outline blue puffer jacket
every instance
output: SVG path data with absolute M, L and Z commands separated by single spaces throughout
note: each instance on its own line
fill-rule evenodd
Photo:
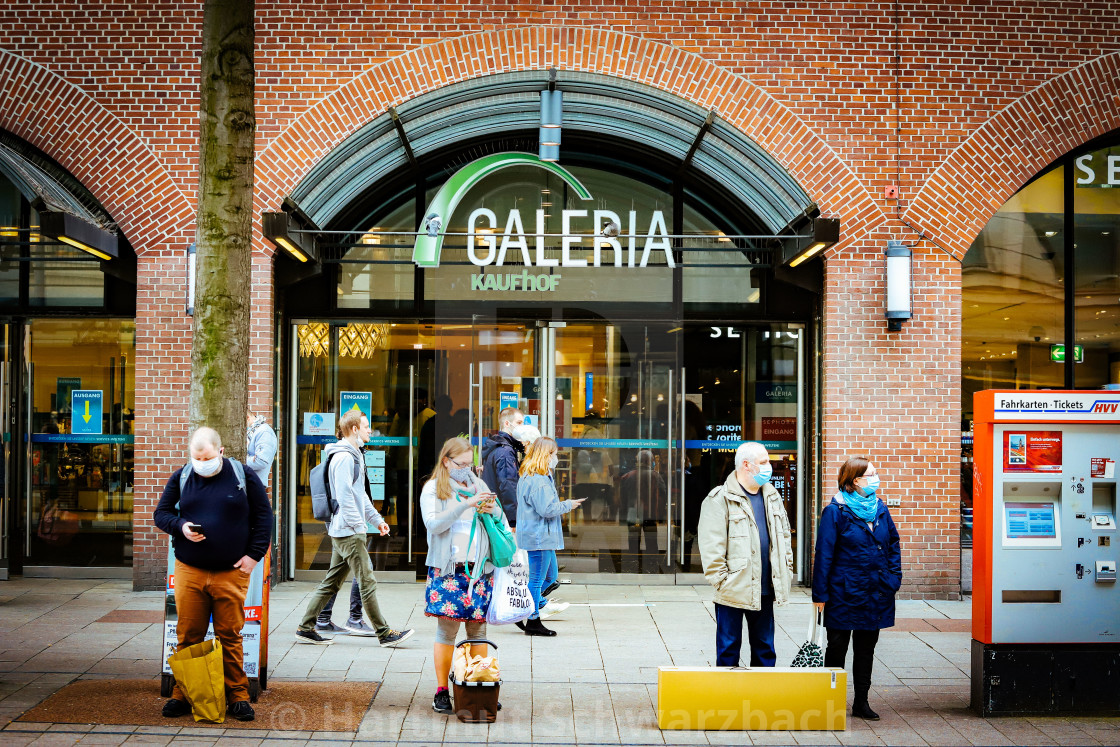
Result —
M 560 516 L 572 510 L 574 506 L 572 500 L 560 501 L 551 475 L 530 474 L 521 478 L 517 487 L 517 518 L 516 541 L 518 548 L 528 550 L 559 550 L 564 548 L 563 533 Z
M 875 630 L 894 626 L 895 595 L 900 587 L 902 577 L 899 534 L 885 504 L 880 499 L 872 528 L 856 517 L 844 503 L 841 495 L 837 494 L 822 513 L 817 536 L 813 572 L 812 601 L 825 603 L 824 621 L 827 628 L 846 630 Z
M 481 451 L 481 463 L 483 467 L 482 480 L 495 491 L 511 528 L 516 526 L 517 518 L 518 475 L 519 463 L 524 453 L 524 448 L 519 441 L 502 430 L 490 436 L 483 444 Z

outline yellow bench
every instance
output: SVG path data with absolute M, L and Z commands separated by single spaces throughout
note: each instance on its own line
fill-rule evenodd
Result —
M 657 703 L 659 729 L 665 730 L 844 730 L 846 726 L 847 673 L 841 668 L 773 668 L 659 667 Z

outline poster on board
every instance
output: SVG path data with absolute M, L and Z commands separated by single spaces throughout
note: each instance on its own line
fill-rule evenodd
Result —
M 1056 473 L 1062 472 L 1062 431 L 1009 431 L 1004 433 L 1003 444 L 1003 472 Z

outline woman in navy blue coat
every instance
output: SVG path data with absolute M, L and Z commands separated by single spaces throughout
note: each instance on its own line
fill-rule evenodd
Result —
M 817 609 L 823 611 L 828 637 L 824 666 L 843 668 L 849 641 L 853 640 L 853 678 L 855 695 L 851 715 L 877 721 L 880 717 L 869 707 L 867 699 L 870 687 L 874 653 L 880 629 L 894 626 L 895 595 L 901 585 L 901 559 L 899 535 L 885 503 L 876 496 L 880 478 L 866 457 L 850 457 L 841 468 L 838 477 L 839 491 L 823 510 L 818 530 L 813 571 L 812 597 Z

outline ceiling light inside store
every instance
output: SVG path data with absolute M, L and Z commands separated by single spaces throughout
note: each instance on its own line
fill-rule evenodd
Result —
M 384 347 L 389 330 L 382 324 L 358 323 L 352 323 L 340 329 L 338 334 L 339 354 L 341 358 L 349 358 L 370 359 L 378 349 Z
M 300 357 L 327 357 L 329 353 L 329 324 L 320 322 L 314 322 L 297 326 L 297 337 Z
M 1045 231 L 1044 234 L 1047 237 L 1052 237 L 1056 235 L 1058 231 L 1052 230 L 1048 231 Z

